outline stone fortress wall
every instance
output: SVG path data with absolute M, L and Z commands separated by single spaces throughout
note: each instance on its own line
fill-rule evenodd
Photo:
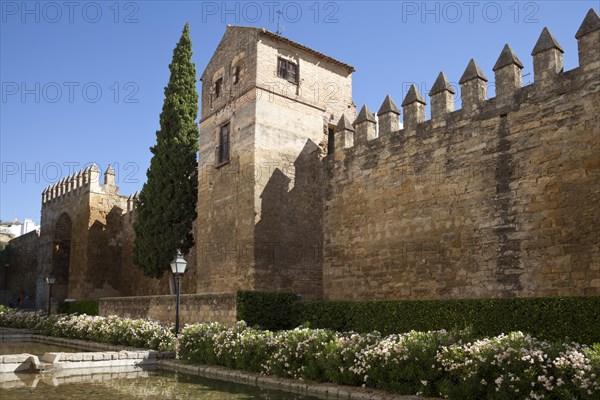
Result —
M 453 111 L 454 92 L 442 71 L 430 91 L 432 119 L 425 120 L 426 102 L 415 86 L 411 87 L 402 104 L 404 128 L 399 130 L 398 118 L 400 111 L 388 96 L 378 113 L 379 123 L 377 137 L 375 118 L 365 105 L 352 125 L 345 117 L 338 122 L 335 135 L 335 152 L 324 160 L 326 172 L 324 225 L 324 298 L 333 300 L 406 299 L 523 296 L 600 295 L 600 100 L 600 20 L 591 9 L 576 36 L 579 48 L 579 68 L 563 71 L 563 49 L 545 27 L 533 50 L 535 82 L 522 88 L 521 63 L 507 44 L 494 66 L 496 97 L 488 99 L 486 92 L 486 76 L 472 59 L 460 80 L 462 109 Z
M 493 67 L 497 96 L 487 99 L 487 77 L 472 59 L 460 80 L 462 108 L 454 111 L 454 91 L 442 72 L 430 91 L 431 119 L 426 120 L 426 100 L 413 85 L 399 108 L 387 96 L 375 117 L 365 105 L 357 115 L 351 96 L 351 67 L 266 31 L 253 28 L 229 27 L 203 75 L 198 212 L 195 228 L 196 246 L 187 257 L 188 271 L 182 282 L 182 292 L 201 296 L 188 298 L 190 323 L 196 318 L 234 318 L 231 293 L 241 289 L 297 292 L 305 299 L 356 300 L 579 295 L 600 295 L 600 48 L 600 18 L 591 9 L 578 31 L 579 67 L 564 72 L 562 47 L 546 28 L 533 48 L 534 83 L 523 87 L 520 61 L 507 44 Z M 103 300 L 106 310 L 123 315 L 144 316 L 171 302 L 168 273 L 160 280 L 147 279 L 132 262 L 136 195 L 121 196 L 111 167 L 104 174 L 104 183 L 100 183 L 100 170 L 94 165 L 46 188 L 42 195 L 42 216 L 39 242 L 30 238 L 20 249 L 37 252 L 37 304 L 42 307 L 48 296 L 44 278 L 51 270 L 57 277 L 54 300 L 114 297 Z M 289 93 L 290 85 L 277 85 L 276 60 L 281 57 L 297 61 L 300 71 L 299 87 L 334 79 L 342 97 L 340 103 L 312 102 L 305 92 Z M 231 124 L 231 158 L 221 165 L 216 160 L 219 130 L 224 123 Z M 213 80 L 223 78 L 223 96 L 216 99 L 211 90 Z M 240 66 L 239 87 L 229 86 L 233 66 Z M 223 303 L 223 309 L 210 309 L 214 301 Z M 333 136 L 334 142 L 327 156 L 327 140 Z M 126 296 L 160 296 L 126 300 Z
M 95 164 L 45 188 L 42 194 L 41 224 L 37 256 L 36 302 L 38 307 L 47 304 L 48 288 L 44 278 L 51 272 L 57 277 L 53 289 L 53 298 L 55 303 L 67 298 L 78 299 L 97 298 L 113 296 L 132 296 L 169 293 L 169 278 L 167 274 L 159 280 L 147 278 L 133 263 L 132 251 L 134 238 L 135 204 L 137 193 L 129 196 L 121 195 L 115 183 L 115 171 L 109 166 L 104 174 L 104 184 L 100 180 L 100 171 Z M 183 283 L 182 290 L 195 290 L 195 284 L 188 284 Z M 196 270 L 192 267 L 189 274 L 194 275 Z M 194 265 L 193 254 L 190 258 Z

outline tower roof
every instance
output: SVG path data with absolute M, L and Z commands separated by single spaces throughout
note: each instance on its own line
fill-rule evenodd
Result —
M 346 130 L 354 132 L 355 130 L 351 123 L 348 120 L 344 114 L 342 114 L 342 116 L 339 121 L 335 129 L 335 132 Z
M 564 51 L 557 41 L 555 37 L 551 34 L 547 27 L 544 27 L 532 52 L 531 55 L 535 55 L 536 54 L 553 48 L 558 49 L 562 54 Z
M 375 124 L 376 120 L 374 116 L 370 111 L 366 105 L 363 105 L 354 123 L 355 124 L 366 121 L 374 122 Z
M 435 81 L 429 93 L 430 96 L 444 91 L 447 91 L 455 95 L 455 91 L 451 84 L 448 81 L 443 71 L 441 71 Z
M 391 112 L 396 114 L 400 114 L 400 112 L 394 102 L 389 95 L 387 95 L 382 104 L 377 114 L 380 115 Z
M 583 36 L 596 30 L 600 29 L 600 18 L 593 8 L 590 8 L 585 17 L 582 23 L 575 36 L 578 39 Z
M 478 65 L 472 57 L 467 67 L 459 81 L 459 85 L 466 82 L 477 78 L 483 80 L 487 82 L 488 80 Z
M 340 61 L 332 57 L 326 55 L 313 49 L 272 32 L 267 30 L 263 28 L 240 26 L 236 26 L 228 25 L 226 29 L 237 30 L 241 30 L 252 31 L 284 43 L 286 43 L 316 56 L 317 57 L 322 58 L 335 64 L 345 68 L 351 73 L 355 71 L 354 67 L 350 65 Z
M 500 55 L 493 68 L 493 72 L 505 66 L 514 64 L 515 65 L 522 69 L 523 68 L 523 64 L 515 54 L 509 45 L 506 43 Z
M 411 104 L 415 102 L 420 102 L 418 103 L 426 104 L 426 102 L 418 90 L 415 84 L 412 84 L 408 91 L 406 96 L 401 105 L 403 106 Z

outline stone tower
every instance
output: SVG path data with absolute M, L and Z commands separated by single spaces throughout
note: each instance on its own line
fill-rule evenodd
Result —
M 53 288 L 53 297 L 56 302 L 69 298 L 96 298 L 109 295 L 118 295 L 119 268 L 121 263 L 122 222 L 121 215 L 127 210 L 127 198 L 120 195 L 114 179 L 114 170 L 109 165 L 104 177 L 104 185 L 100 180 L 100 170 L 94 164 L 83 170 L 64 178 L 59 182 L 46 188 L 42 195 L 42 204 L 37 291 L 37 301 L 42 302 L 47 299 L 45 278 L 51 271 L 56 277 L 56 283 Z
M 351 75 L 355 68 L 264 29 L 229 26 L 201 77 L 203 83 L 200 128 L 200 175 L 197 226 L 196 230 L 198 279 L 198 292 L 223 292 L 239 290 L 295 291 L 307 298 L 320 298 L 322 294 L 322 273 L 323 209 L 320 159 L 334 148 L 333 137 L 335 125 L 343 114 L 353 121 L 357 113 L 352 100 Z

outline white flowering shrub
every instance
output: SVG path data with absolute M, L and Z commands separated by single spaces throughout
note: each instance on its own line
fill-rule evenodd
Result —
M 358 366 L 358 360 L 364 353 L 366 349 L 370 348 L 380 342 L 381 338 L 381 334 L 377 332 L 366 334 L 359 334 L 354 332 L 338 333 L 330 342 L 325 345 L 326 356 L 324 361 L 325 367 L 325 373 L 328 381 L 335 382 L 341 384 L 355 386 L 360 386 L 363 382 L 364 373 Z
M 273 333 L 268 331 L 261 331 L 247 327 L 245 321 L 239 321 L 232 329 L 218 323 L 210 323 L 191 325 L 186 325 L 179 340 L 179 357 L 197 363 L 226 366 L 226 367 L 259 372 L 266 355 L 272 353 L 276 347 L 273 338 Z
M 442 367 L 443 376 L 438 386 L 441 393 L 452 398 L 519 399 L 600 399 L 600 349 L 598 345 L 592 348 L 574 343 L 564 344 L 553 344 L 533 338 L 520 332 L 514 332 L 509 334 L 475 341 L 471 343 L 452 345 L 441 348 L 436 357 Z
M 326 380 L 325 371 L 325 364 L 327 344 L 334 339 L 335 335 L 334 331 L 319 329 L 313 329 L 301 327 L 292 330 L 284 331 L 280 331 L 273 335 L 272 342 L 269 346 L 273 351 L 266 353 L 265 361 L 261 364 L 262 368 L 260 372 L 284 377 L 322 381 Z
M 32 312 L 16 311 L 11 310 L 0 312 L 0 326 L 24 329 L 39 329 L 45 321 L 47 314 L 41 311 Z
M 8 327 L 32 329 L 40 331 L 45 335 L 95 341 L 104 343 L 154 349 L 161 351 L 173 351 L 175 347 L 175 336 L 171 329 L 156 322 L 145 320 L 133 320 L 114 316 L 106 317 L 70 314 L 66 315 L 54 315 L 48 316 L 43 312 L 19 312 L 0 313 L 0 326 Z
M 404 394 L 413 394 L 417 393 L 430 395 L 435 393 L 434 383 L 438 380 L 441 373 L 439 366 L 436 362 L 436 356 L 439 349 L 454 342 L 456 336 L 444 330 L 438 331 L 422 332 L 412 331 L 402 334 L 395 334 L 384 337 L 376 343 L 360 351 L 357 355 L 355 364 L 349 368 L 361 378 L 363 386 L 370 386 Z
M 590 347 L 577 344 L 552 344 L 532 338 L 519 332 L 475 341 L 468 331 L 454 332 L 441 331 L 415 332 L 383 336 L 379 334 L 338 333 L 326 330 L 301 327 L 293 330 L 274 332 L 249 328 L 243 321 L 230 328 L 214 323 L 185 326 L 180 342 L 180 357 L 191 362 L 222 366 L 290 378 L 332 382 L 340 384 L 371 387 L 406 394 L 418 394 L 461 399 L 599 399 L 600 345 Z
M 384 336 L 378 333 L 362 334 L 350 332 L 345 333 L 302 327 L 293 330 L 273 332 L 250 328 L 242 321 L 230 328 L 217 323 L 198 324 L 185 326 L 179 343 L 179 357 L 190 362 L 222 366 L 290 378 L 332 382 L 340 384 L 377 388 L 404 394 L 418 394 L 457 399 L 565 399 L 600 400 L 600 344 L 589 346 L 572 343 L 553 343 L 539 340 L 519 332 L 476 340 L 467 331 L 455 332 L 438 331 L 422 332 L 412 331 L 407 333 Z M 165 351 L 175 349 L 175 336 L 169 328 L 152 321 L 81 315 L 54 315 L 49 317 L 42 312 L 0 311 L 0 326 L 34 329 L 49 335 L 155 349 Z

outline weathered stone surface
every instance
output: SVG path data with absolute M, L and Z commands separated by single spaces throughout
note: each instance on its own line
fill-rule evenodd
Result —
M 451 84 L 448 81 L 443 71 L 440 72 L 433 85 L 429 93 L 431 100 L 431 118 L 435 121 L 440 121 L 450 112 L 454 111 L 454 97 L 455 91 Z
M 8 297 L 12 303 L 16 301 L 22 291 L 28 298 L 24 307 L 31 308 L 35 308 L 36 288 L 36 283 L 38 267 L 39 237 L 40 233 L 37 229 L 26 234 L 10 240 L 11 253 L 7 267 L 1 266 L 4 270 L 0 275 L 0 287 L 5 288 L 9 291 Z
M 563 72 L 563 55 L 564 51 L 557 41 L 547 28 L 545 26 L 531 54 L 534 56 L 534 73 L 535 81 L 550 88 L 554 85 L 556 75 Z
M 440 71 L 429 93 L 430 96 L 446 91 L 451 92 L 449 93 L 455 94 L 455 91 L 451 84 L 448 81 L 443 71 Z
M 360 123 L 365 122 L 370 122 L 375 123 L 376 121 L 375 117 L 370 111 L 367 106 L 368 105 L 363 105 L 356 119 L 353 124 L 355 126 Z
M 389 95 L 387 95 L 384 100 L 378 112 L 377 111 L 378 116 L 380 116 L 387 113 L 393 113 L 399 115 L 400 113 L 399 109 L 398 108 L 392 99 Z
M 33 259 L 38 254 L 36 273 L 37 277 L 36 303 L 38 307 L 47 307 L 48 287 L 44 279 L 51 271 L 56 277 L 56 283 L 53 287 L 53 298 L 55 305 L 66 298 L 79 299 L 150 294 L 168 294 L 170 290 L 168 272 L 159 280 L 147 278 L 133 262 L 132 256 L 134 232 L 135 211 L 134 206 L 135 196 L 121 196 L 115 182 L 115 171 L 110 165 L 104 175 L 104 184 L 100 182 L 100 171 L 95 164 L 64 179 L 57 185 L 52 185 L 45 190 L 42 202 L 42 214 L 38 245 L 40 252 L 21 251 L 17 254 L 26 254 Z M 188 267 L 182 287 L 182 293 L 195 291 L 195 250 L 187 257 Z
M 294 291 L 308 298 L 320 298 L 322 294 L 322 168 L 320 162 L 327 144 L 327 133 L 344 114 L 352 121 L 357 113 L 351 97 L 351 67 L 283 38 L 258 29 L 229 26 L 202 75 L 202 106 L 200 126 L 200 170 L 197 236 L 198 293 L 227 292 L 243 289 Z M 219 164 L 215 150 L 219 145 L 219 130 L 228 122 L 230 129 L 230 159 Z M 297 81 L 279 76 L 278 63 L 281 59 L 297 65 Z M 235 85 L 230 78 L 231 66 L 239 64 L 243 66 L 243 78 Z M 213 81 L 225 77 L 224 95 L 216 99 L 212 90 Z M 319 87 L 318 93 L 311 89 Z
M 555 49 L 563 53 L 565 52 L 554 36 L 550 32 L 547 27 L 544 27 L 541 34 L 532 51 L 531 56 L 541 52 L 553 49 Z
M 521 69 L 523 68 L 523 64 L 515 54 L 509 45 L 505 44 L 502 51 L 493 68 L 493 72 L 503 67 L 511 65 L 515 65 Z
M 454 111 L 453 89 L 441 72 L 431 91 L 432 121 L 426 121 L 425 101 L 413 84 L 403 102 L 404 127 L 400 130 L 397 110 L 388 96 L 382 106 L 377 137 L 375 120 L 366 107 L 361 111 L 355 131 L 350 124 L 357 112 L 351 97 L 353 68 L 284 38 L 253 28 L 229 27 L 203 74 L 198 206 L 195 234 L 197 246 L 188 257 L 188 272 L 182 281 L 184 293 L 205 293 L 203 297 L 182 297 L 182 314 L 187 322 L 235 320 L 235 291 L 242 289 L 295 292 L 308 299 L 403 299 L 600 294 L 600 252 L 597 239 L 600 235 L 600 55 L 596 13 L 590 12 L 577 35 L 580 66 L 564 73 L 561 47 L 545 28 L 533 51 L 535 83 L 522 87 L 521 62 L 506 45 L 495 66 L 496 98 L 487 99 L 486 76 L 472 59 L 461 79 L 462 110 Z M 44 189 L 39 244 L 38 299 L 47 299 L 45 276 L 52 270 L 57 276 L 55 299 L 170 293 L 167 275 L 160 281 L 144 278 L 132 262 L 134 208 L 135 196 L 121 197 L 109 171 L 100 185 L 98 168 L 93 166 Z M 173 296 L 126 298 L 103 300 L 103 314 L 173 320 Z M 229 123 L 230 159 L 217 162 L 220 129 Z M 288 73 L 296 64 L 296 76 L 280 77 L 280 60 L 285 60 Z M 224 79 L 221 94 L 217 97 L 212 87 L 216 79 Z M 23 248 L 35 248 L 35 239 L 23 238 Z M 336 89 L 335 93 L 322 95 L 328 86 Z
M 337 132 L 345 130 L 354 132 L 355 130 L 352 124 L 345 115 L 342 115 L 337 125 L 336 126 L 335 131 Z
M 590 8 L 583 21 L 575 36 L 578 39 L 585 35 L 600 29 L 600 18 L 593 8 Z
M 391 135 L 372 141 L 368 148 L 346 148 L 344 160 L 326 158 L 327 180 L 324 219 L 324 297 L 328 299 L 409 299 L 600 294 L 598 275 L 600 224 L 600 166 L 595 161 L 600 150 L 600 86 L 598 70 L 579 68 L 556 76 L 551 90 L 542 81 L 515 90 L 515 101 L 509 107 L 492 101 L 482 101 L 473 114 L 453 113 L 445 116 L 443 125 L 424 122 L 416 126 L 416 135 Z
M 487 82 L 488 80 L 481 69 L 475 61 L 474 59 L 471 59 L 468 64 L 468 65 L 460 79 L 458 84 L 462 84 L 471 80 L 475 79 L 479 79 Z
M 415 84 L 412 84 L 409 89 L 402 103 L 402 106 L 404 106 L 417 102 L 422 104 L 426 104 L 426 102 L 424 98 L 423 98 Z
M 200 294 L 192 295 L 186 294 L 181 296 L 180 311 L 180 325 L 206 322 L 218 322 L 232 326 L 236 320 L 236 293 L 221 293 L 219 294 Z M 175 313 L 175 296 L 135 296 L 137 297 L 104 298 L 100 300 L 100 312 L 101 316 L 117 315 L 127 318 L 147 318 L 167 324 L 174 323 Z M 153 354 L 151 358 L 157 355 Z

